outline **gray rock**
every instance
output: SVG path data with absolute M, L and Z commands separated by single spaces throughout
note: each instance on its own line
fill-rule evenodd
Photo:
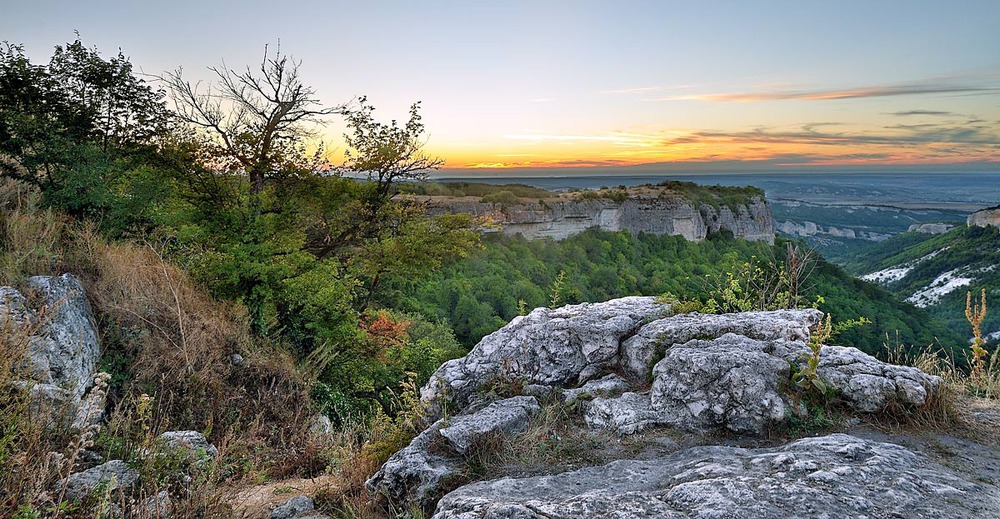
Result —
M 460 464 L 454 458 L 432 452 L 433 444 L 441 438 L 439 432 L 444 420 L 434 423 L 412 440 L 408 446 L 393 454 L 389 459 L 366 483 L 366 487 L 370 492 L 384 497 L 393 503 L 413 503 L 423 506 L 433 503 L 448 484 L 462 475 Z
M 635 194 L 624 200 L 599 199 L 583 200 L 547 200 L 542 203 L 524 203 L 500 205 L 487 202 L 459 200 L 432 201 L 429 207 L 430 214 L 468 213 L 489 217 L 500 225 L 499 232 L 509 235 L 522 234 L 526 239 L 549 238 L 560 240 L 595 227 L 610 231 L 627 231 L 633 234 L 679 235 L 690 241 L 703 241 L 709 234 L 727 230 L 736 236 L 752 241 L 761 240 L 774 244 L 775 224 L 768 203 L 760 196 L 750 196 L 732 208 L 725 205 L 700 204 L 666 189 L 657 195 Z
M 678 315 L 661 319 L 643 326 L 641 330 L 622 344 L 622 368 L 631 376 L 640 381 L 649 381 L 652 368 L 670 346 L 683 344 L 693 339 L 713 339 L 728 333 L 733 333 L 753 339 L 764 340 L 784 339 L 789 340 L 807 341 L 810 336 L 810 329 L 822 319 L 823 314 L 817 310 L 807 309 L 803 310 L 787 310 L 768 312 L 751 312 L 719 315 L 694 313 Z
M 270 515 L 270 519 L 321 519 L 329 517 L 316 511 L 313 500 L 307 496 L 300 495 L 291 498 L 275 508 Z
M 184 431 L 171 431 L 162 433 L 158 439 L 166 449 L 183 454 L 186 458 L 193 462 L 205 462 L 214 459 L 218 454 L 218 449 L 206 439 L 204 435 L 198 431 L 186 430 Z
M 587 424 L 591 428 L 612 430 L 621 435 L 629 435 L 659 425 L 667 423 L 664 414 L 652 407 L 648 393 L 639 393 L 627 392 L 616 398 L 596 398 L 586 406 L 584 417 Z
M 327 438 L 333 433 L 333 424 L 329 417 L 323 414 L 317 414 L 312 418 L 309 430 L 310 435 L 317 438 Z
M 884 517 L 973 519 L 1000 515 L 1000 490 L 897 445 L 864 440 L 847 435 L 839 434 L 803 439 L 778 448 L 753 450 L 721 446 L 688 448 L 658 459 L 643 461 L 625 460 L 550 476 L 501 479 L 470 484 L 453 491 L 440 500 L 433 519 L 463 519 L 634 518 L 657 517 L 668 519 L 723 518 L 811 518 Z
M 145 516 L 154 519 L 172 519 L 174 508 L 168 492 L 166 490 L 162 490 L 154 496 L 147 498 L 144 504 Z
M 22 326 L 30 323 L 35 319 L 35 313 L 31 310 L 27 300 L 17 289 L 7 286 L 0 286 L 0 323 L 7 325 L 15 325 Z
M 498 401 L 472 414 L 457 416 L 449 422 L 447 426 L 440 429 L 440 435 L 447 439 L 452 448 L 459 454 L 465 454 L 476 444 L 477 440 L 492 434 L 500 434 L 513 435 L 524 431 L 527 427 L 531 416 L 539 411 L 540 407 L 534 396 L 521 396 Z
M 119 490 L 126 491 L 139 481 L 139 473 L 123 461 L 119 460 L 113 460 L 84 471 L 72 474 L 64 481 L 66 499 L 79 502 L 99 486 L 114 491 Z
M 522 395 L 533 396 L 540 400 L 548 398 L 555 393 L 555 391 L 552 386 L 541 384 L 527 384 L 522 390 Z
M 570 404 L 582 399 L 586 399 L 598 396 L 608 397 L 613 396 L 617 396 L 629 390 L 630 386 L 628 382 L 616 374 L 611 374 L 599 379 L 589 381 L 579 388 L 564 390 L 563 395 L 565 403 Z
M 36 276 L 28 279 L 28 286 L 40 295 L 48 309 L 43 335 L 51 340 L 45 351 L 53 383 L 67 388 L 76 399 L 81 398 L 91 384 L 101 349 L 96 323 L 82 284 L 71 273 L 58 276 Z
M 664 315 L 669 309 L 666 305 L 660 304 L 652 297 L 628 297 L 604 302 L 566 306 L 558 309 L 538 308 L 526 316 L 517 317 L 504 327 L 486 337 L 465 357 L 448 361 L 437 370 L 420 392 L 430 420 L 442 417 L 445 403 L 453 402 L 463 409 L 474 394 L 485 386 L 505 378 L 519 379 L 523 384 L 542 384 L 562 387 L 577 386 L 617 365 L 619 346 L 622 339 L 636 331 L 644 322 Z
M 238 353 L 232 353 L 228 358 L 229 362 L 232 366 L 237 367 L 243 366 L 245 360 L 243 356 Z
M 786 408 L 780 383 L 789 381 L 789 362 L 766 353 L 768 343 L 730 333 L 712 341 L 694 340 L 670 348 L 652 371 L 654 380 L 650 393 L 651 407 L 660 413 L 660 421 L 683 429 L 691 430 L 722 426 L 737 432 L 761 433 L 769 424 L 783 420 L 786 416 Z
M 873 412 L 880 411 L 893 402 L 916 406 L 922 406 L 927 402 L 928 396 L 934 393 L 940 385 L 940 378 L 929 375 L 916 368 L 885 363 L 855 348 L 836 346 L 824 346 L 820 353 L 820 362 L 816 372 L 847 399 L 856 410 L 863 412 Z

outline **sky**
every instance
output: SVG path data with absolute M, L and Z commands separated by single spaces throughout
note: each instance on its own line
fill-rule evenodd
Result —
M 482 168 L 658 165 L 733 168 L 760 166 L 780 168 L 974 164 L 1000 170 L 1000 0 L 676 1 L 334 1 L 93 1 L 0 0 L 0 39 L 23 44 L 34 61 L 47 61 L 54 45 L 74 40 L 77 30 L 83 42 L 109 57 L 121 49 L 142 72 L 156 75 L 183 67 L 185 78 L 211 80 L 208 66 L 242 67 L 259 63 L 265 45 L 276 45 L 302 62 L 300 73 L 325 104 L 336 105 L 367 96 L 380 120 L 405 119 L 409 105 L 418 100 L 427 130 L 425 151 L 444 159 L 446 168 Z M 321 131 L 328 148 L 342 154 L 344 123 L 334 118 Z

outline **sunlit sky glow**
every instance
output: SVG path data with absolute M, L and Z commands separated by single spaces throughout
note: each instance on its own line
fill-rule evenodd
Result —
M 428 151 L 444 158 L 448 168 L 586 166 L 738 161 L 788 167 L 921 164 L 1000 163 L 1000 1 L 672 1 L 454 2 L 314 1 L 287 3 L 244 1 L 92 1 L 0 0 L 0 39 L 24 44 L 35 61 L 46 60 L 54 45 L 70 41 L 78 29 L 84 42 L 110 57 L 119 47 L 146 73 L 157 74 L 183 66 L 187 77 L 209 79 L 206 67 L 224 62 L 233 67 L 257 63 L 265 46 L 280 40 L 281 48 L 303 62 L 301 73 L 326 104 L 338 104 L 366 94 L 382 119 L 405 118 L 409 103 L 422 101 Z M 342 148 L 343 123 L 333 120 L 323 131 L 329 148 Z

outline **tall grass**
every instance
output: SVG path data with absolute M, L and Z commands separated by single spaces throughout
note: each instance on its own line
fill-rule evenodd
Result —
M 73 220 L 41 206 L 37 190 L 4 180 L 0 185 L 0 284 L 22 287 L 27 277 L 72 272 L 82 280 L 97 318 L 103 345 L 101 367 L 111 373 L 109 414 L 102 430 L 75 431 L 51 427 L 32 413 L 26 385 L 13 383 L 26 378 L 28 342 L 37 329 L 4 322 L 0 333 L 0 517 L 88 516 L 116 505 L 136 517 L 155 516 L 157 509 L 144 506 L 163 489 L 171 494 L 175 517 L 228 515 L 223 488 L 240 482 L 316 474 L 326 467 L 325 454 L 308 431 L 313 412 L 309 397 L 310 382 L 282 346 L 250 335 L 245 308 L 236 303 L 217 301 L 183 271 L 164 259 L 153 239 L 112 242 L 97 232 L 95 225 Z M 56 491 L 58 479 L 83 468 L 80 454 L 85 450 L 96 450 L 107 460 L 120 458 L 134 465 L 143 474 L 140 487 L 124 493 L 95 496 L 80 504 L 63 503 Z M 193 429 L 204 433 L 221 450 L 218 459 L 195 470 L 166 462 L 156 455 L 156 437 L 165 430 Z

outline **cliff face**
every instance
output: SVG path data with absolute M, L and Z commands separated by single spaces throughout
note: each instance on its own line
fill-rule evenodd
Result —
M 585 200 L 551 200 L 511 205 L 502 205 L 465 199 L 431 200 L 430 209 L 433 214 L 466 212 L 490 218 L 500 226 L 500 232 L 509 235 L 520 234 L 529 239 L 549 237 L 558 240 L 577 234 L 592 227 L 613 231 L 643 232 L 658 235 L 680 235 L 691 241 L 703 241 L 709 234 L 727 230 L 738 237 L 753 241 L 774 242 L 775 224 L 767 203 L 759 196 L 748 197 L 747 202 L 734 205 L 735 210 L 725 205 L 701 204 L 697 209 L 693 202 L 679 195 L 662 196 L 633 196 L 621 201 L 607 199 Z
M 984 227 L 989 226 L 1000 227 L 1000 207 L 994 207 L 992 208 L 984 209 L 971 214 L 967 219 L 967 225 L 971 227 L 973 226 Z

